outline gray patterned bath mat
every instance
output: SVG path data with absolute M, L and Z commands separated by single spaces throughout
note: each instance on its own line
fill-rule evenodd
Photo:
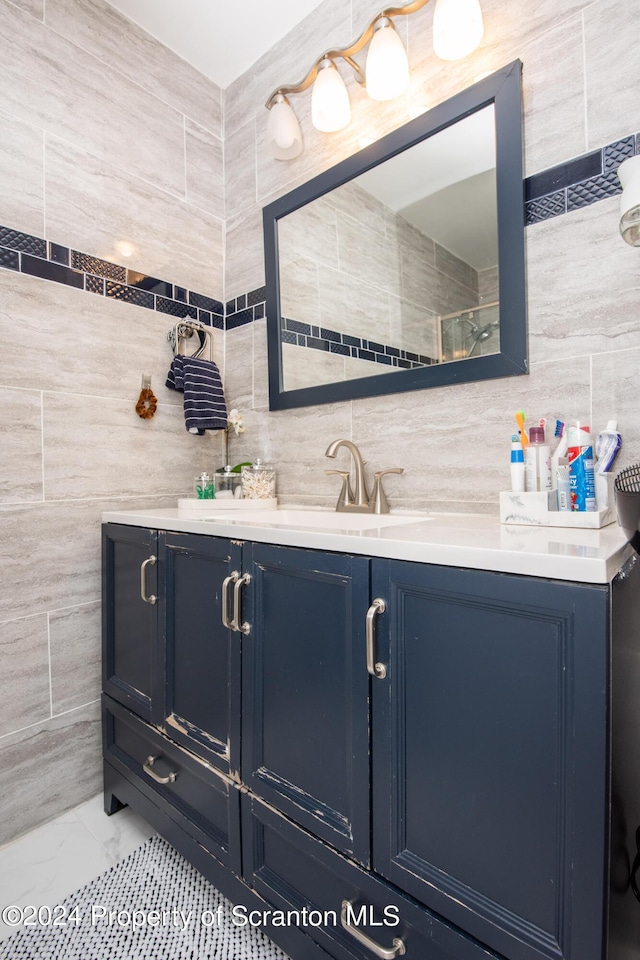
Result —
M 45 911 L 36 926 L 25 928 L 0 944 L 0 960 L 169 960 L 288 960 L 285 954 L 256 927 L 244 922 L 243 911 L 236 909 L 164 840 L 156 835 L 122 861 L 62 902 L 49 917 Z

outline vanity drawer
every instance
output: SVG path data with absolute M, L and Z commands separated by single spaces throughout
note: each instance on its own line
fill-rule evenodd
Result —
M 319 840 L 307 834 L 266 804 L 249 794 L 242 797 L 243 853 L 243 873 L 245 881 L 277 910 L 296 911 L 301 929 L 338 960 L 372 960 L 376 957 L 404 956 L 409 960 L 501 960 L 497 955 L 436 915 L 406 898 L 380 878 L 368 873 Z M 348 931 L 342 924 L 343 906 L 346 902 L 344 919 L 356 930 Z
M 103 731 L 105 760 L 156 802 L 159 796 L 168 806 L 166 813 L 216 857 L 235 872 L 240 873 L 239 792 L 232 781 L 192 754 L 173 743 L 157 730 L 147 724 L 111 698 L 103 695 Z

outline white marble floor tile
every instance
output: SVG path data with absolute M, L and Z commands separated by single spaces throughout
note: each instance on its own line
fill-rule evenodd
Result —
M 0 912 L 8 905 L 27 906 L 53 906 L 112 866 L 151 836 L 155 831 L 127 808 L 109 818 L 104 815 L 102 808 L 102 796 L 99 795 L 53 821 L 38 828 L 0 849 Z M 0 941 L 12 935 L 18 929 L 0 921 Z
M 155 834 L 154 830 L 130 808 L 126 807 L 110 817 L 105 816 L 103 806 L 103 796 L 100 794 L 75 808 L 74 812 L 83 824 L 117 863 Z

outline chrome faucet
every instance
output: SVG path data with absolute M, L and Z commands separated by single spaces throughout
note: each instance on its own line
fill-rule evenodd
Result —
M 336 511 L 345 512 L 374 513 L 378 514 L 389 513 L 389 505 L 382 486 L 381 479 L 385 473 L 403 473 L 403 468 L 392 468 L 388 470 L 378 472 L 374 474 L 374 491 L 370 498 L 364 474 L 364 461 L 358 448 L 351 440 L 339 439 L 330 444 L 325 453 L 326 457 L 335 458 L 338 450 L 344 446 L 351 452 L 354 465 L 354 488 L 352 489 L 349 472 L 332 470 L 324 471 L 329 475 L 338 475 L 342 477 L 343 482 L 336 506 Z

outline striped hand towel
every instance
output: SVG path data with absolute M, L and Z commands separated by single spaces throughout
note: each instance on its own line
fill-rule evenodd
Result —
M 217 366 L 214 362 L 186 356 L 178 355 L 173 360 L 167 377 L 166 386 L 184 392 L 184 411 L 186 428 L 189 432 L 203 436 L 206 430 L 222 430 L 227 428 L 227 413 L 220 374 Z

